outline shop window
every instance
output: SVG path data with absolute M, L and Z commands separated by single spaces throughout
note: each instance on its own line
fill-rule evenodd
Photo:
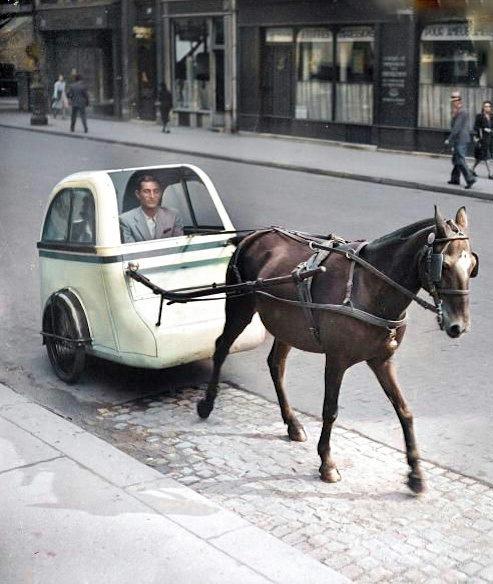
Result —
M 337 32 L 336 41 L 336 121 L 345 122 L 371 124 L 373 120 L 373 93 L 374 71 L 374 29 L 370 27 L 344 27 Z
M 298 34 L 296 40 L 296 65 L 297 71 L 295 117 L 303 119 L 332 120 L 332 84 L 334 80 L 333 35 L 331 30 L 321 28 L 319 29 L 302 29 Z
M 471 114 L 480 112 L 483 101 L 490 100 L 493 92 L 493 21 L 482 20 L 476 25 L 471 21 L 460 23 L 438 23 L 424 27 L 421 37 L 420 59 L 419 127 L 450 128 L 450 92 L 459 90 Z
M 209 68 L 211 47 L 208 23 L 207 19 L 194 18 L 185 20 L 175 20 L 174 25 L 174 53 L 175 57 L 174 80 L 174 107 L 197 111 L 210 109 L 209 91 L 210 75 Z

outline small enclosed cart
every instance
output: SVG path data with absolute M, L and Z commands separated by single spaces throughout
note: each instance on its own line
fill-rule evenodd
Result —
M 87 354 L 132 366 L 147 368 L 166 368 L 210 357 L 213 353 L 216 338 L 221 334 L 225 319 L 223 294 L 209 295 L 204 302 L 167 302 L 160 290 L 195 289 L 223 283 L 228 262 L 235 248 L 231 243 L 233 225 L 210 178 L 200 169 L 191 165 L 180 164 L 155 167 L 83 172 L 68 176 L 56 185 L 49 199 L 38 244 L 42 311 L 42 334 L 52 366 L 59 377 L 69 383 L 77 380 L 83 371 Z M 177 210 L 184 224 L 184 236 L 131 243 L 122 242 L 118 215 L 139 205 L 135 193 L 139 179 L 150 174 L 157 178 L 163 190 L 162 205 Z M 256 316 L 231 348 L 234 352 L 255 347 L 263 341 L 265 330 Z

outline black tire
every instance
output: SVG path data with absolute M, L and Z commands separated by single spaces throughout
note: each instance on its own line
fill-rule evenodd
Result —
M 75 343 L 47 336 L 46 343 L 48 355 L 53 368 L 57 376 L 66 383 L 73 383 L 77 381 L 84 369 L 85 364 L 86 350 L 84 345 L 79 345 Z M 69 339 L 74 339 L 78 338 L 77 329 L 66 305 L 56 304 L 49 309 L 50 312 L 47 316 L 47 322 L 51 324 L 50 329 L 52 333 Z

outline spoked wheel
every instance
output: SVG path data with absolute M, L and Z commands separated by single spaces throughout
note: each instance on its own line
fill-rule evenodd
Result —
M 69 340 L 79 338 L 75 324 L 66 306 L 62 305 L 55 305 L 51 307 L 51 314 L 47 315 L 50 323 L 52 333 L 62 338 L 46 336 L 46 343 L 48 355 L 53 368 L 59 378 L 68 383 L 73 383 L 78 380 L 85 366 L 85 358 L 86 350 L 84 345 L 73 342 Z

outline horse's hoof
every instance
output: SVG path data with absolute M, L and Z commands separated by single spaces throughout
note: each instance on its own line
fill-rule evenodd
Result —
M 197 404 L 197 410 L 199 417 L 203 419 L 207 419 L 209 416 L 213 408 L 213 406 L 208 403 L 206 399 L 201 399 Z
M 298 423 L 288 423 L 288 434 L 289 438 L 293 441 L 303 442 L 307 440 L 307 436 L 304 429 L 302 425 Z
M 321 480 L 328 483 L 336 483 L 340 481 L 342 477 L 337 469 L 338 468 L 327 469 L 323 469 L 321 466 L 320 470 L 321 476 Z
M 414 472 L 410 472 L 408 476 L 408 481 L 407 483 L 409 487 L 415 494 L 419 494 L 423 493 L 426 489 L 425 483 L 421 476 Z

